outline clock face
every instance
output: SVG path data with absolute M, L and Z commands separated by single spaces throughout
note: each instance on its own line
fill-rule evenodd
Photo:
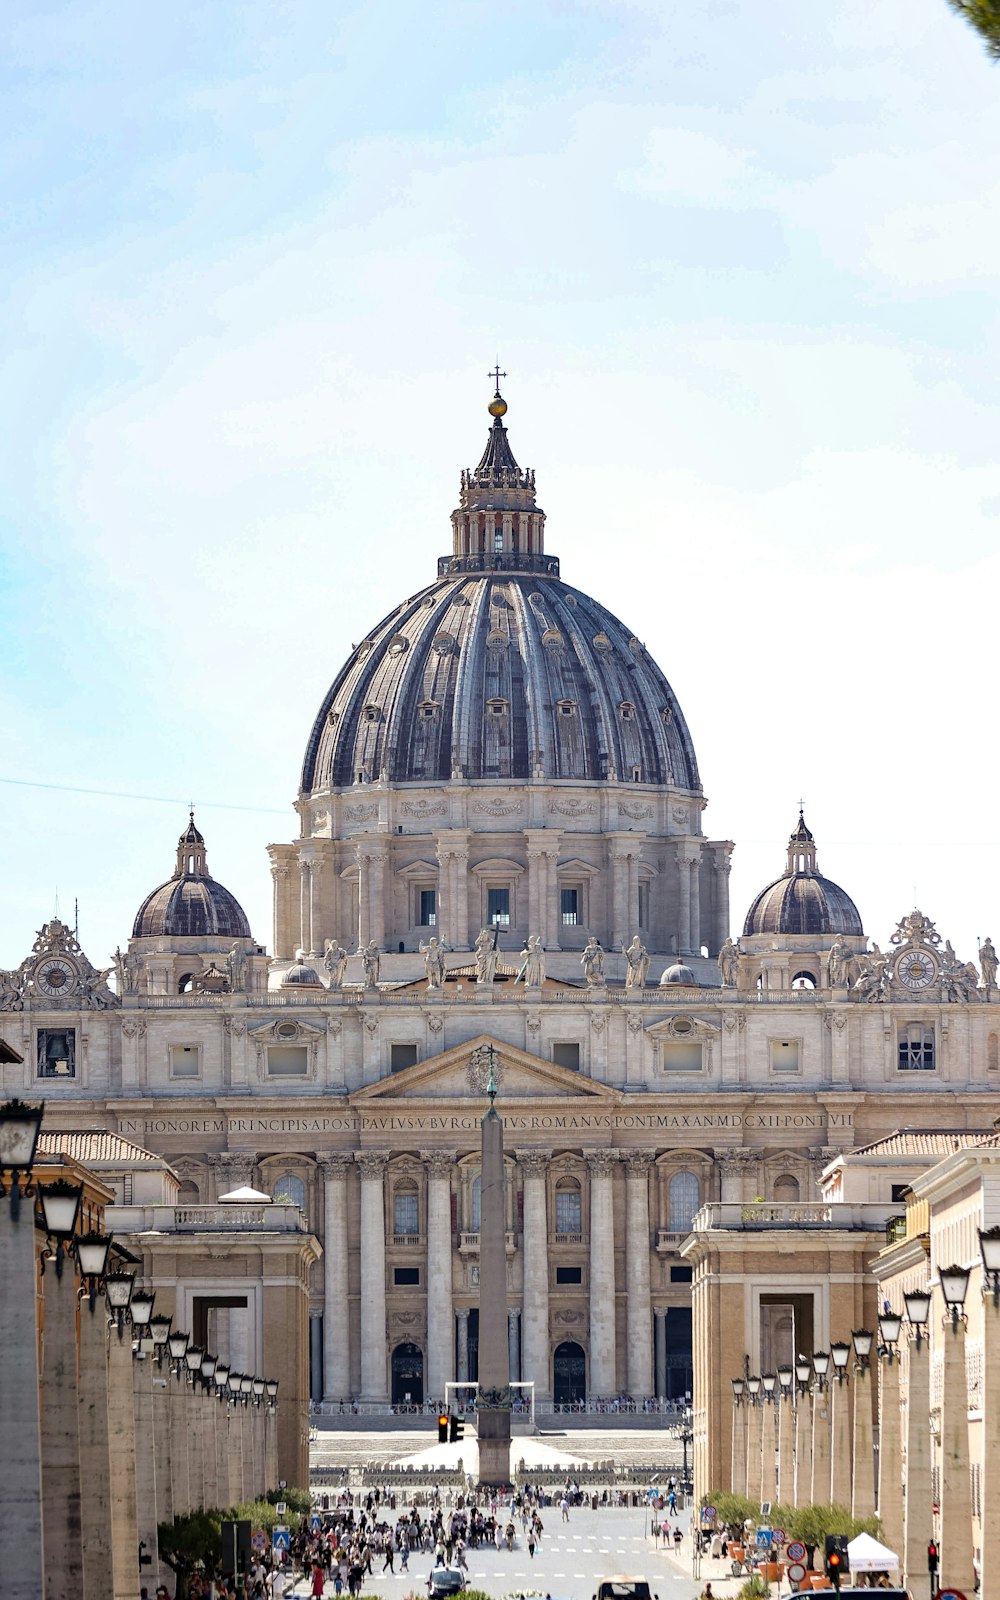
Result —
M 72 991 L 76 984 L 77 975 L 74 966 L 68 961 L 58 958 L 54 958 L 47 961 L 36 969 L 34 976 L 35 985 L 41 993 L 49 997 L 60 997 Z
M 904 951 L 896 960 L 895 975 L 898 981 L 909 990 L 914 991 L 925 989 L 934 982 L 937 976 L 937 963 L 927 951 L 920 949 Z

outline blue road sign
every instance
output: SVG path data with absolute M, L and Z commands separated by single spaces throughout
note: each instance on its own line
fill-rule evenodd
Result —
M 272 1534 L 272 1540 L 273 1548 L 275 1552 L 281 1551 L 287 1554 L 290 1548 L 290 1531 L 286 1528 L 274 1528 Z
M 771 1530 L 763 1529 L 758 1529 L 756 1533 L 756 1547 L 759 1549 L 769 1549 L 771 1544 L 772 1536 Z

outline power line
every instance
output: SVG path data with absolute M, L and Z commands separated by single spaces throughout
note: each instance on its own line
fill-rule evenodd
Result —
M 104 797 L 121 798 L 133 801 L 175 805 L 187 811 L 190 802 L 171 796 L 153 796 L 121 791 L 2 777 L 0 783 L 15 786 Z M 291 807 L 283 809 L 244 805 L 200 799 L 196 802 L 199 808 L 219 809 L 258 814 L 287 815 Z

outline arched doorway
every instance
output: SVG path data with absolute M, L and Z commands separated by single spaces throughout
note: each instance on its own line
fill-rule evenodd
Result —
M 422 1405 L 424 1396 L 423 1355 L 417 1345 L 407 1342 L 394 1347 L 391 1360 L 392 1380 L 392 1402 L 394 1406 L 407 1404 Z
M 553 1360 L 553 1398 L 556 1405 L 575 1404 L 586 1400 L 586 1387 L 585 1353 L 580 1345 L 571 1341 L 565 1341 L 556 1348 Z

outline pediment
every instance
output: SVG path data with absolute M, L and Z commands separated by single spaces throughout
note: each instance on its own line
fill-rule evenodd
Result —
M 618 1093 L 607 1086 L 486 1035 L 480 1035 L 440 1054 L 406 1068 L 356 1092 L 351 1097 L 354 1104 L 369 1105 L 373 1102 L 437 1100 L 474 1100 L 486 1109 L 485 1096 L 471 1088 L 469 1077 L 470 1058 L 484 1046 L 493 1046 L 502 1065 L 497 1105 L 502 1113 L 503 1104 L 543 1098 L 582 1101 L 603 1104 L 617 1104 Z

